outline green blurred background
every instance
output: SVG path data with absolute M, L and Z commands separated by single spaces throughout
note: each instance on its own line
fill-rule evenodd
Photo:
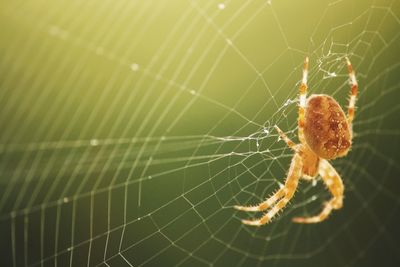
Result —
M 0 262 L 0 266 L 399 266 L 400 176 L 399 149 L 400 125 L 400 2 L 396 0 L 294 0 L 208 1 L 172 0 L 120 1 L 98 0 L 78 1 L 0 0 Z M 360 86 L 354 130 L 354 146 L 349 155 L 332 163 L 341 175 L 346 187 L 344 208 L 334 212 L 328 221 L 315 225 L 298 225 L 290 222 L 294 215 L 314 215 L 330 196 L 322 183 L 302 182 L 289 206 L 271 224 L 258 228 L 243 226 L 239 220 L 253 215 L 234 211 L 234 204 L 253 204 L 272 193 L 284 180 L 293 153 L 278 139 L 273 127 L 276 123 L 296 142 L 297 93 L 304 56 L 310 56 L 309 93 L 325 93 L 333 96 L 346 108 L 349 88 L 344 56 L 349 56 L 354 66 Z

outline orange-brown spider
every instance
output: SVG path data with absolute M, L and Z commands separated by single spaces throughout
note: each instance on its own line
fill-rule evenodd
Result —
M 302 82 L 299 88 L 300 97 L 299 102 L 298 133 L 300 144 L 296 144 L 292 141 L 276 126 L 275 127 L 281 137 L 291 149 L 295 151 L 284 186 L 263 202 L 255 206 L 235 206 L 236 209 L 244 211 L 263 211 L 269 209 L 261 218 L 254 220 L 242 220 L 243 224 L 258 226 L 268 223 L 280 210 L 284 208 L 293 196 L 298 184 L 300 178 L 307 180 L 312 180 L 319 174 L 333 196 L 325 205 L 322 211 L 318 215 L 311 217 L 297 217 L 293 218 L 293 222 L 300 223 L 317 223 L 326 219 L 333 209 L 340 209 L 343 204 L 344 185 L 339 175 L 334 168 L 328 161 L 336 158 L 345 156 L 351 147 L 352 137 L 352 122 L 354 117 L 356 96 L 358 91 L 358 84 L 351 64 L 348 58 L 346 58 L 351 85 L 351 91 L 347 117 L 336 100 L 329 95 L 319 94 L 313 94 L 308 98 L 306 98 L 307 91 L 308 57 L 304 61 Z

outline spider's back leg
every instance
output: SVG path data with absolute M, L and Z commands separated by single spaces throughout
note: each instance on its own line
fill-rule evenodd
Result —
M 288 146 L 289 147 L 294 150 L 296 151 L 296 145 L 293 141 L 289 139 L 285 133 L 277 126 L 276 125 L 274 126 L 278 133 L 281 139 L 285 141 L 285 142 Z
M 348 69 L 350 79 L 351 87 L 349 104 L 348 109 L 348 122 L 351 127 L 352 122 L 354 118 L 355 110 L 355 105 L 358 92 L 358 82 L 357 82 L 353 67 L 349 59 L 346 56 L 346 61 Z
M 308 69 L 309 60 L 307 56 L 304 61 L 303 70 L 303 74 L 301 83 L 299 89 L 299 107 L 298 128 L 298 133 L 301 144 L 305 142 L 304 134 L 305 116 L 305 111 L 307 95 L 308 85 L 307 87 Z

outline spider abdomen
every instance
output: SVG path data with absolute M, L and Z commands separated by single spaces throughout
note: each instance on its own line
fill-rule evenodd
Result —
M 307 144 L 318 156 L 327 159 L 332 159 L 346 155 L 351 146 L 351 129 L 350 129 L 344 112 L 336 100 L 327 95 L 311 95 L 308 99 L 305 112 L 305 118 L 304 133 Z

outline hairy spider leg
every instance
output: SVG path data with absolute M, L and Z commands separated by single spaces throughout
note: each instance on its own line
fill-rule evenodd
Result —
M 277 131 L 281 139 L 285 141 L 285 142 L 288 146 L 289 147 L 294 150 L 296 151 L 295 146 L 296 148 L 296 144 L 293 141 L 289 139 L 285 133 L 276 125 L 274 127 Z
M 324 182 L 327 186 L 333 197 L 329 201 L 325 203 L 323 210 L 318 215 L 310 217 L 297 217 L 293 218 L 293 222 L 298 223 L 318 223 L 326 219 L 329 215 L 333 209 L 340 209 L 343 204 L 343 200 L 344 186 L 342 181 L 339 175 L 331 164 L 326 160 L 321 160 L 319 169 L 319 173 L 322 178 Z
M 251 206 L 242 206 L 238 205 L 234 206 L 235 209 L 243 211 L 252 212 L 263 211 L 269 208 L 276 202 L 285 195 L 285 187 L 283 187 L 275 192 L 273 195 L 257 205 Z M 281 139 L 285 141 L 288 146 L 292 149 L 296 151 L 295 147 L 296 145 L 293 141 L 289 139 L 286 135 L 279 127 L 275 125 L 275 129 L 277 130 L 279 134 Z
M 273 195 L 257 205 L 251 206 L 242 206 L 238 205 L 234 206 L 235 209 L 243 211 L 252 212 L 263 211 L 269 208 L 277 201 L 285 195 L 285 191 L 284 188 L 282 188 L 277 191 Z
M 356 79 L 355 73 L 351 63 L 349 59 L 346 56 L 346 61 L 348 69 L 350 79 L 351 87 L 349 104 L 348 109 L 348 122 L 350 127 L 352 123 L 352 122 L 354 118 L 355 110 L 355 105 L 358 92 L 358 83 Z
M 293 196 L 295 192 L 298 185 L 298 182 L 302 174 L 302 161 L 300 155 L 296 152 L 293 157 L 285 184 L 283 188 L 283 193 L 284 195 L 282 199 L 278 202 L 267 212 L 260 218 L 255 220 L 242 220 L 242 223 L 247 224 L 245 225 L 259 226 L 263 225 L 271 221 L 272 218 L 282 209 L 283 209 Z
M 303 69 L 303 74 L 301 83 L 299 89 L 299 107 L 298 128 L 298 135 L 301 143 L 305 143 L 304 131 L 305 119 L 305 112 L 307 96 L 308 85 L 307 87 L 308 69 L 309 59 L 310 58 L 306 57 L 304 62 Z

